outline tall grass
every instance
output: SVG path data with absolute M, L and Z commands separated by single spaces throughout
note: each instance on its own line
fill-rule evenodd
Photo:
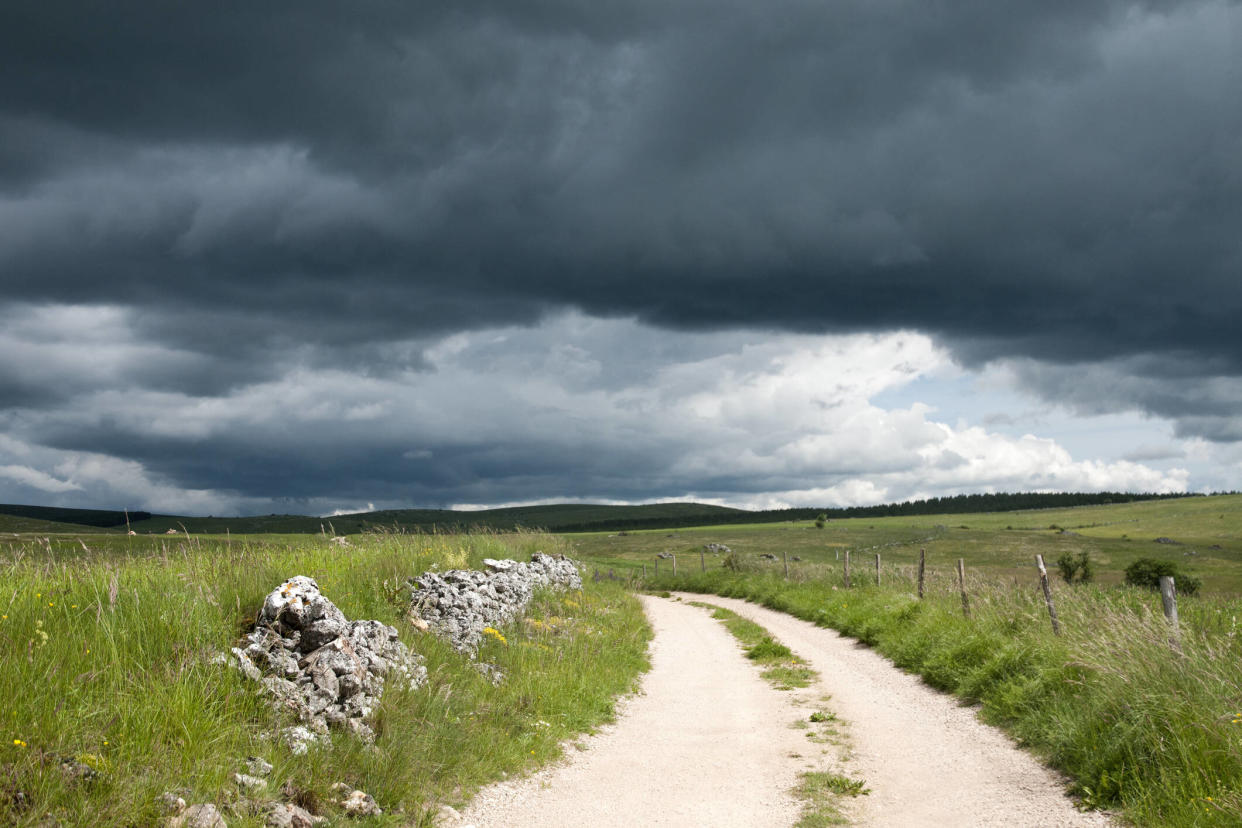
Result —
M 278 544 L 190 539 L 135 546 L 118 555 L 79 549 L 59 556 L 43 544 L 17 548 L 0 567 L 0 824 L 34 825 L 50 814 L 67 825 L 148 825 L 161 821 L 155 796 L 173 790 L 191 802 L 213 802 L 225 809 L 230 825 L 260 825 L 265 801 L 277 799 L 282 786 L 300 802 L 331 815 L 333 782 L 344 782 L 372 793 L 386 813 L 379 824 L 429 824 L 435 804 L 458 803 L 481 784 L 552 758 L 564 738 L 609 719 L 614 696 L 629 689 L 644 666 L 648 631 L 637 603 L 614 584 L 589 585 L 585 592 L 538 594 L 524 621 L 487 640 L 479 658 L 497 664 L 510 678 L 493 687 L 463 656 L 404 622 L 404 579 L 430 569 L 477 566 L 483 557 L 525 557 L 534 551 L 561 552 L 557 538 L 534 533 L 513 535 L 355 537 L 345 549 L 316 536 Z M 387 692 L 376 716 L 377 743 L 372 749 L 344 735 L 300 758 L 264 735 L 287 723 L 270 710 L 254 685 L 210 660 L 248 629 L 266 593 L 294 574 L 310 575 L 350 619 L 375 618 L 397 627 L 406 643 L 426 658 L 430 681 L 420 689 Z M 249 756 L 263 756 L 276 766 L 266 794 L 251 802 L 241 799 L 231 778 Z M 65 759 L 93 769 L 97 774 L 86 780 L 61 771 Z
M 911 570 L 884 571 L 885 586 L 856 586 L 874 572 L 855 572 L 855 589 L 846 590 L 837 575 L 791 582 L 768 574 L 713 572 L 659 578 L 651 587 L 712 593 L 752 600 L 856 637 L 938 688 L 980 705 L 983 718 L 1000 726 L 1071 778 L 1073 790 L 1087 807 L 1118 809 L 1140 826 L 1242 825 L 1242 601 L 1205 598 L 1180 600 L 1181 629 L 1176 641 L 1154 594 L 1132 588 L 1061 585 L 1054 593 L 1064 634 L 1053 635 L 1037 581 L 968 579 L 972 616 L 965 617 L 955 588 L 946 579 L 933 585 L 922 601 L 914 593 Z

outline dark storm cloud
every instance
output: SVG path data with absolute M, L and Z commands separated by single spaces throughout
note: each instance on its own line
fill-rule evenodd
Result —
M 374 497 L 374 486 L 406 485 L 409 497 L 452 490 L 456 499 L 519 498 L 524 485 L 567 491 L 572 460 L 540 472 L 557 441 L 480 439 L 468 447 L 437 443 L 435 468 L 414 471 L 390 434 L 309 429 L 161 438 L 119 416 L 111 424 L 64 417 L 65 405 L 113 389 L 217 400 L 312 369 L 388 379 L 433 369 L 423 350 L 457 331 L 536 323 L 568 308 L 680 330 L 760 329 L 811 333 L 909 329 L 931 333 L 969 367 L 1012 358 L 1026 388 L 1085 412 L 1137 409 L 1175 420 L 1180 434 L 1240 440 L 1235 388 L 1242 373 L 1242 241 L 1242 62 L 1237 55 L 1242 9 L 1236 1 L 926 3 L 915 0 L 720 2 L 362 2 L 83 3 L 14 1 L 0 5 L 0 314 L 51 326 L 49 336 L 1 330 L 0 410 L 20 410 L 26 437 L 59 450 L 110 446 L 180 484 L 261 493 L 279 477 L 290 497 L 312 497 L 334 479 L 341 496 Z M 616 343 L 633 358 L 561 377 L 576 387 L 617 387 L 634 379 L 653 343 Z M 52 317 L 102 306 L 109 321 L 93 339 Z M 619 446 L 612 471 L 582 470 L 598 490 L 629 495 Z M 758 486 L 699 475 L 670 478 L 666 488 Z M 296 459 L 306 441 L 342 439 L 317 458 Z
M 9 178 L 0 255 L 10 296 L 61 302 L 109 301 L 203 314 L 203 325 L 175 325 L 210 353 L 271 338 L 230 336 L 239 314 L 270 319 L 272 336 L 328 345 L 535 318 L 564 304 L 684 327 L 756 325 L 807 331 L 910 326 L 948 337 L 968 360 L 1034 352 L 1060 362 L 1181 346 L 1238 363 L 1238 226 L 1242 226 L 1241 107 L 1228 105 L 1242 78 L 1229 34 L 1239 26 L 1237 5 L 1216 3 L 824 4 L 791 1 L 769 4 L 651 3 L 610 10 L 570 3 L 451 5 L 394 3 L 185 6 L 128 2 L 97 11 L 74 3 L 17 3 L 0 12 L 0 157 Z

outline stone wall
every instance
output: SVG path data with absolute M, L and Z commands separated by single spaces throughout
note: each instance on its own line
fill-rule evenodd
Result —
M 284 738 L 298 753 L 331 727 L 349 730 L 369 742 L 375 735 L 365 721 L 379 701 L 386 683 L 397 682 L 417 687 L 427 680 L 422 657 L 409 651 L 394 628 L 373 620 L 349 621 L 308 576 L 294 576 L 267 595 L 254 628 L 232 652 L 233 662 L 246 676 L 262 684 L 275 707 L 288 712 L 301 724 L 285 729 Z M 410 582 L 410 622 L 448 640 L 455 649 L 474 656 L 486 628 L 510 623 L 523 611 L 537 587 L 580 589 L 583 584 L 576 565 L 567 559 L 535 553 L 529 563 L 506 560 L 485 560 L 485 571 L 461 570 L 423 574 Z
M 536 552 L 528 563 L 505 560 L 484 560 L 485 570 L 452 570 L 441 573 L 427 572 L 410 582 L 411 620 L 418 626 L 425 626 L 448 641 L 457 650 L 472 655 L 476 652 L 486 627 L 497 627 L 512 621 L 522 613 L 536 588 L 545 587 L 581 589 L 582 581 L 576 565 L 567 559 Z

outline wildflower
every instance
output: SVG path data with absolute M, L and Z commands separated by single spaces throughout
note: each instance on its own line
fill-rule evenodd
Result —
M 23 748 L 28 746 L 26 742 L 18 738 L 13 738 L 13 745 L 17 747 L 23 747 Z
M 490 627 L 485 627 L 482 632 L 486 635 L 493 637 L 502 644 L 507 644 L 507 640 L 497 629 Z

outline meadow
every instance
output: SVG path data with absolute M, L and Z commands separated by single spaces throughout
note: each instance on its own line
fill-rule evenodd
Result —
M 885 568 L 914 566 L 921 549 L 926 550 L 929 580 L 953 581 L 957 559 L 962 557 L 972 573 L 1029 583 L 1034 571 L 1034 556 L 1041 553 L 1050 568 L 1063 553 L 1088 552 L 1098 584 L 1122 584 L 1124 567 L 1141 557 L 1168 561 L 1203 579 L 1203 594 L 1242 597 L 1242 495 L 1220 495 L 1075 508 L 967 514 L 829 520 L 820 530 L 809 520 L 777 524 L 703 526 L 690 529 L 582 533 L 568 536 L 578 556 L 595 566 L 631 573 L 645 565 L 650 575 L 659 553 L 677 554 L 680 571 L 700 568 L 700 551 L 706 543 L 722 543 L 737 553 L 750 569 L 783 573 L 783 556 L 789 557 L 791 570 L 805 577 L 824 577 L 840 569 L 843 552 L 850 550 L 855 567 L 872 566 L 877 552 Z M 706 554 L 706 567 L 719 569 L 723 556 Z M 774 555 L 776 560 L 762 560 L 764 554 Z M 660 567 L 672 567 L 666 558 Z
M 538 533 L 456 535 L 355 535 L 344 548 L 322 536 L 227 538 L 96 535 L 9 536 L 0 545 L 0 664 L 0 825 L 157 825 L 164 819 L 155 797 L 168 790 L 192 802 L 215 802 L 231 825 L 262 825 L 267 804 L 285 798 L 329 817 L 339 812 L 332 786 L 338 782 L 369 792 L 386 812 L 359 824 L 429 825 L 440 804 L 460 804 L 479 786 L 549 761 L 560 753 L 563 741 L 611 719 L 615 695 L 631 690 L 646 664 L 647 627 L 635 598 L 613 583 L 587 584 L 582 592 L 538 594 L 524 620 L 487 637 L 478 658 L 498 665 L 508 678 L 496 687 L 438 638 L 420 633 L 405 620 L 404 580 L 427 570 L 478 566 L 483 557 L 526 559 L 533 551 L 565 552 L 561 539 Z M 377 619 L 397 627 L 407 645 L 425 657 L 430 680 L 420 688 L 387 692 L 372 724 L 379 735 L 373 748 L 343 734 L 300 757 L 268 735 L 286 723 L 238 672 L 212 662 L 250 627 L 266 593 L 294 574 L 310 575 L 350 619 Z M 265 793 L 241 796 L 231 777 L 254 755 L 275 766 Z

